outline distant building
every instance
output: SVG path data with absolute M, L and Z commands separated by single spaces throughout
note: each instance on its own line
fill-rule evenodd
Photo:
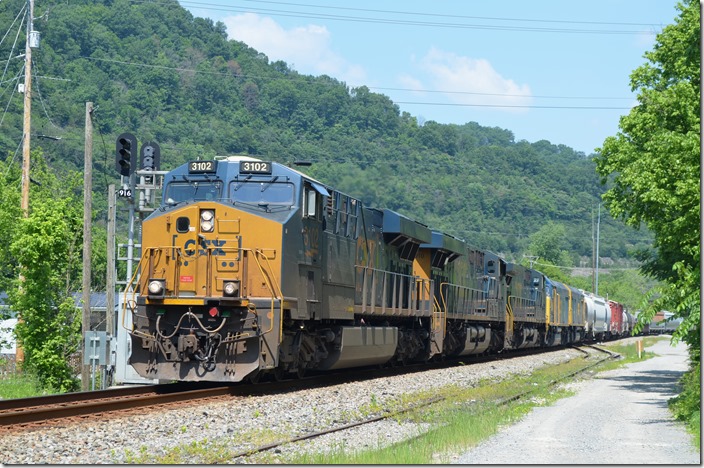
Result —
M 11 310 L 7 304 L 7 294 L 0 291 L 0 356 L 13 357 L 16 353 L 16 340 L 13 332 L 17 323 L 17 313 Z M 90 330 L 106 331 L 106 292 L 91 293 L 90 303 L 91 313 Z M 82 308 L 82 293 L 72 293 L 77 308 Z M 2 317 L 9 317 L 3 320 Z

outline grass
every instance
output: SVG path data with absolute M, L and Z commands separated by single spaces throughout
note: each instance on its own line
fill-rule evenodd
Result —
M 229 463 L 241 450 L 231 448 L 245 440 L 253 447 L 272 443 L 286 438 L 286 434 L 280 433 L 267 429 L 258 429 L 245 433 L 241 433 L 231 438 L 222 438 L 213 441 L 205 440 L 195 441 L 170 448 L 162 449 L 162 453 L 152 453 L 147 446 L 141 446 L 137 452 L 126 450 L 124 460 L 119 462 L 130 464 L 200 464 L 204 465 Z M 118 462 L 116 454 L 113 452 L 113 462 Z
M 632 343 L 624 344 L 602 345 L 601 347 L 613 352 L 620 354 L 622 358 L 618 360 L 609 360 L 599 366 L 599 371 L 609 370 L 621 367 L 626 364 L 640 361 L 652 358 L 657 355 L 653 352 L 644 350 L 639 358 L 635 340 Z M 646 337 L 642 339 L 643 343 L 643 349 L 653 345 L 659 341 L 669 339 L 665 337 Z
M 410 464 L 449 463 L 455 455 L 479 443 L 497 432 L 502 427 L 520 419 L 536 406 L 544 406 L 573 393 L 567 390 L 547 386 L 552 381 L 584 366 L 584 361 L 579 359 L 557 366 L 546 367 L 526 376 L 517 376 L 498 382 L 486 381 L 474 388 L 449 387 L 433 391 L 432 394 L 447 397 L 444 401 L 403 417 L 407 421 L 430 423 L 431 428 L 425 433 L 414 438 L 390 445 L 373 449 L 350 451 L 347 447 L 339 446 L 326 453 L 304 454 L 283 462 L 294 464 Z M 526 391 L 531 391 L 532 397 L 503 405 L 496 402 Z M 423 399 L 428 395 L 417 395 Z M 411 401 L 414 396 L 406 396 Z
M 287 456 L 269 451 L 253 455 L 247 463 L 329 464 L 447 464 L 460 454 L 496 433 L 503 427 L 521 419 L 535 407 L 549 405 L 558 399 L 573 395 L 571 391 L 549 384 L 585 366 L 585 360 L 580 358 L 555 366 L 547 366 L 527 375 L 515 375 L 502 381 L 486 380 L 471 388 L 452 386 L 404 395 L 394 401 L 381 403 L 373 394 L 368 404 L 362 406 L 353 414 L 346 414 L 344 420 L 354 420 L 419 404 L 437 396 L 444 397 L 442 401 L 411 412 L 397 415 L 393 419 L 399 422 L 416 424 L 423 433 L 413 438 L 389 445 L 378 444 L 370 449 L 354 449 L 343 443 L 332 447 L 326 453 L 308 453 Z M 125 463 L 150 464 L 179 464 L 187 463 L 210 464 L 231 462 L 238 451 L 231 448 L 246 439 L 252 447 L 285 439 L 286 435 L 263 430 L 210 441 L 195 441 L 168 449 L 158 455 L 143 447 L 136 453 L 126 452 Z M 638 360 L 635 345 L 610 347 L 612 351 L 619 352 L 625 358 L 600 365 L 599 371 Z M 502 405 L 496 403 L 523 392 L 531 392 L 529 397 Z M 647 352 L 641 359 L 653 357 L 654 353 Z M 654 339 L 648 338 L 645 344 L 650 345 Z
M 337 447 L 326 453 L 305 454 L 285 462 L 295 464 L 449 464 L 455 455 L 475 446 L 497 432 L 501 427 L 519 420 L 534 407 L 547 405 L 572 393 L 563 389 L 551 389 L 546 386 L 548 382 L 568 373 L 575 367 L 583 367 L 583 360 L 574 360 L 562 365 L 540 369 L 528 377 L 516 377 L 500 382 L 485 382 L 477 388 L 458 392 L 454 397 L 455 405 L 441 404 L 425 412 L 421 419 L 430 422 L 442 420 L 442 424 L 434 423 L 431 430 L 418 437 L 388 446 L 365 450 L 351 451 L 345 447 Z M 630 363 L 655 357 L 655 353 L 646 350 L 639 358 L 635 343 L 625 345 L 612 345 L 605 348 L 622 355 L 622 359 L 606 361 L 597 367 L 597 371 L 613 369 Z M 532 398 L 501 406 L 490 403 L 487 394 L 500 398 L 533 388 Z M 689 416 L 691 425 L 699 428 L 699 412 L 692 413 L 685 409 L 684 414 Z M 664 338 L 648 337 L 642 341 L 645 348 Z M 699 401 L 699 393 L 688 396 L 690 401 Z M 457 405 L 458 400 L 463 404 Z
M 701 451 L 701 368 L 700 361 L 690 368 L 688 372 L 684 374 L 680 381 L 682 388 L 681 393 L 668 401 L 669 407 L 677 419 L 684 423 L 688 431 L 692 436 L 693 442 L 699 451 Z
M 46 394 L 54 393 L 52 389 L 43 389 L 38 378 L 30 373 L 16 370 L 13 362 L 6 358 L 0 358 L 0 399 L 14 399 L 37 396 L 48 395 Z

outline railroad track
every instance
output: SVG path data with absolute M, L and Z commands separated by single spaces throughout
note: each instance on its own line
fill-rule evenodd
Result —
M 272 443 L 252 448 L 234 455 L 229 459 L 233 460 L 249 457 L 258 453 L 265 452 L 282 446 L 300 441 L 314 439 L 329 434 L 376 422 L 398 416 L 398 415 L 411 412 L 416 410 L 436 403 L 445 401 L 446 397 L 435 397 L 408 407 L 368 418 L 363 420 L 323 430 L 292 437 Z M 548 383 L 546 387 L 552 387 L 566 380 L 582 373 L 610 359 L 615 359 L 621 356 L 619 354 L 593 345 L 586 345 L 582 347 L 570 347 L 583 352 L 587 358 L 591 353 L 581 348 L 591 348 L 608 355 L 605 357 L 589 364 L 582 368 L 565 375 Z M 536 390 L 532 389 L 494 402 L 495 405 L 502 406 L 529 396 L 533 394 Z
M 42 427 L 61 420 L 92 415 L 112 413 L 191 400 L 233 395 L 233 387 L 208 385 L 199 387 L 192 385 L 185 386 L 170 384 L 141 387 L 129 387 L 98 391 L 63 394 L 0 401 L 0 432 L 12 431 Z
M 205 399 L 244 397 L 250 395 L 278 393 L 294 389 L 298 390 L 342 383 L 359 380 L 386 377 L 474 363 L 484 362 L 539 353 L 540 349 L 527 349 L 520 352 L 502 355 L 470 356 L 465 358 L 391 368 L 375 369 L 352 369 L 345 372 L 314 375 L 307 378 L 255 384 L 243 384 L 227 385 L 211 383 L 184 383 L 126 387 L 105 390 L 73 393 L 7 400 L 0 400 L 0 433 L 15 432 L 22 430 L 31 430 L 66 423 L 75 419 L 86 420 L 98 414 L 102 417 L 126 414 L 135 410 L 179 404 L 185 405 L 192 401 L 202 404 Z M 394 415 L 388 414 L 380 418 L 387 418 Z M 343 427 L 331 431 L 342 430 L 349 427 Z M 555 351 L 554 347 L 546 351 Z M 366 424 L 362 422 L 354 425 Z M 302 436 L 306 438 L 315 436 Z

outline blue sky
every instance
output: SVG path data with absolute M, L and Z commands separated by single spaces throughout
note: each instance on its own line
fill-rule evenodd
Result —
M 271 61 L 282 60 L 302 74 L 330 75 L 351 87 L 365 85 L 375 92 L 384 94 L 421 121 L 462 124 L 473 120 L 481 125 L 510 129 L 517 140 L 537 141 L 543 139 L 591 154 L 608 136 L 617 134 L 619 117 L 637 102 L 628 82 L 631 72 L 646 61 L 642 54 L 653 49 L 656 34 L 677 17 L 676 0 L 595 0 L 578 2 L 562 0 L 435 0 L 431 2 L 416 0 L 228 0 L 184 1 L 179 2 L 194 15 L 226 23 L 229 38 L 239 40 L 267 55 Z

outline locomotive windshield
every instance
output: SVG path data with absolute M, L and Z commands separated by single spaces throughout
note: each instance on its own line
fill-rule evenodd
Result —
M 190 201 L 217 200 L 221 198 L 222 186 L 222 181 L 191 181 L 189 182 L 172 182 L 167 185 L 165 193 L 164 199 L 167 204 L 173 204 L 185 201 Z
M 287 182 L 277 182 L 276 178 L 266 181 L 255 181 L 249 180 L 239 181 L 235 181 L 230 184 L 229 195 L 231 201 L 259 205 L 263 204 L 270 205 L 293 205 L 295 200 L 294 195 L 294 185 Z

